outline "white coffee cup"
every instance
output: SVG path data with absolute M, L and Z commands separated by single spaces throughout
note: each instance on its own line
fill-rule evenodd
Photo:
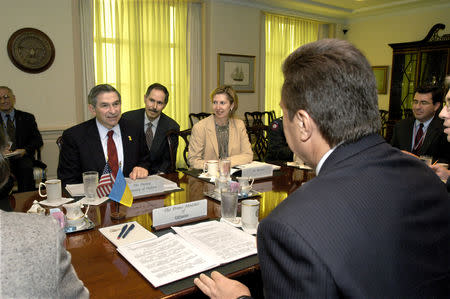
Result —
M 246 199 L 248 200 L 243 200 L 241 203 L 241 217 L 242 225 L 244 229 L 256 229 L 258 223 L 259 213 L 260 202 L 258 200 L 250 199 Z
M 39 185 L 39 189 L 38 191 L 40 196 L 43 197 L 47 197 L 47 201 L 51 203 L 52 202 L 56 202 L 61 199 L 61 180 L 57 179 L 51 179 L 53 180 L 48 180 L 44 183 L 41 182 Z M 41 191 L 41 186 L 45 186 L 46 190 L 46 194 L 42 194 Z
M 82 209 L 84 205 L 79 202 L 74 202 L 76 203 L 64 204 L 63 206 L 66 210 L 66 217 L 68 226 L 73 226 L 77 227 L 82 225 L 89 209 L 88 205 L 84 213 L 83 213 Z
M 219 161 L 217 160 L 209 160 L 205 162 L 203 172 L 207 174 L 208 176 L 213 177 L 217 177 L 219 168 L 218 165 L 219 165 Z

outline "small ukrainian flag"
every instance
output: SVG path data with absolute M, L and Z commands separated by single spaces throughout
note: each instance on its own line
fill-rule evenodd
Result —
M 133 197 L 131 192 L 127 184 L 123 174 L 121 168 L 119 168 L 114 184 L 108 197 L 114 201 L 118 202 L 130 208 L 133 202 Z

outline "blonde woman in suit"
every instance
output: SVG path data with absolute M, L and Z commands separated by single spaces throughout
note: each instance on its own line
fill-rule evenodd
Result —
M 253 160 L 253 154 L 245 126 L 242 120 L 234 118 L 233 116 L 238 107 L 238 98 L 236 93 L 231 86 L 226 86 L 217 87 L 211 94 L 213 113 L 214 114 L 200 121 L 193 126 L 189 144 L 188 162 L 191 168 L 203 169 L 205 161 L 209 160 L 228 159 L 231 161 L 231 166 L 234 166 L 249 163 Z

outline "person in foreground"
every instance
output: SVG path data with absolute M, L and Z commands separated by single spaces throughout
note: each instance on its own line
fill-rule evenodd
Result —
M 256 237 L 265 298 L 446 298 L 450 293 L 450 203 L 446 189 L 439 179 L 425 163 L 390 146 L 377 133 L 380 127 L 376 85 L 371 66 L 359 50 L 345 40 L 325 39 L 299 47 L 283 63 L 284 80 L 280 104 L 283 110 L 285 135 L 290 148 L 306 163 L 315 167 L 317 176 L 297 189 L 260 223 Z M 193 281 L 205 294 L 214 298 L 236 298 L 250 293 L 246 287 L 215 272 L 211 278 L 201 275 Z
M 439 115 L 440 118 L 444 120 L 443 127 L 444 125 L 444 133 L 447 134 L 447 140 L 450 144 L 450 76 L 447 76 L 446 89 L 444 100 L 444 106 Z M 450 179 L 449 181 L 450 174 L 450 170 L 443 167 L 437 164 L 438 165 L 432 165 L 431 167 L 442 180 L 446 183 L 447 189 L 450 193 Z
M 216 88 L 211 94 L 212 103 L 214 114 L 200 121 L 193 126 L 189 144 L 188 163 L 191 168 L 203 169 L 205 161 L 209 160 L 228 159 L 231 161 L 231 166 L 233 166 L 250 163 L 253 158 L 253 154 L 245 126 L 243 121 L 233 117 L 234 114 L 238 107 L 238 98 L 236 93 L 232 87 L 226 85 Z
M 5 212 L 0 209 L 0 298 L 89 298 L 89 292 L 78 278 L 76 273 L 71 263 L 71 255 L 64 247 L 65 235 L 53 217 L 12 212 Z M 5 185 L 9 177 L 9 167 L 2 154 L 0 154 L 0 189 Z
M 180 127 L 177 122 L 162 112 L 169 100 L 169 93 L 166 87 L 158 83 L 154 83 L 149 86 L 144 97 L 145 108 L 126 112 L 121 116 L 125 119 L 136 122 L 138 126 L 143 127 L 145 132 L 147 145 L 150 152 L 150 166 L 151 164 L 150 174 L 167 173 L 171 172 L 171 158 L 169 145 L 166 137 L 166 133 L 171 130 L 179 131 Z M 173 135 L 171 139 L 174 148 L 173 157 L 176 157 L 178 142 L 178 137 Z
M 96 117 L 91 119 L 64 131 L 62 137 L 62 146 L 60 152 L 57 173 L 64 186 L 67 184 L 82 183 L 82 173 L 86 171 L 97 171 L 101 176 L 107 161 L 110 165 L 115 178 L 119 167 L 122 169 L 124 176 L 128 176 L 132 179 L 147 177 L 150 167 L 149 154 L 142 128 L 127 120 L 121 118 L 121 98 L 119 92 L 113 87 L 107 84 L 101 84 L 92 88 L 88 96 L 90 110 Z

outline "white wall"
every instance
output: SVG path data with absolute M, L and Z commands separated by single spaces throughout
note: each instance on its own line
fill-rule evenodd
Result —
M 202 104 L 204 111 L 211 111 L 211 106 L 209 96 L 212 90 L 217 87 L 217 76 L 218 72 L 217 59 L 219 53 L 246 55 L 255 56 L 255 93 L 238 93 L 239 103 L 239 107 L 237 111 L 237 116 L 242 118 L 245 111 L 252 111 L 263 109 L 264 105 L 263 94 L 261 95 L 259 91 L 260 85 L 260 42 L 261 34 L 260 29 L 261 17 L 261 13 L 260 9 L 215 1 L 209 1 L 205 3 L 205 11 L 204 22 L 205 30 L 205 45 L 204 50 L 205 56 L 204 89 L 203 94 L 205 95 Z
M 13 89 L 16 96 L 16 108 L 34 114 L 44 139 L 44 147 L 42 153 L 43 161 L 49 165 L 48 173 L 50 177 L 56 177 L 56 171 L 58 152 L 55 141 L 62 129 L 69 127 L 78 122 L 77 117 L 78 108 L 76 104 L 76 97 L 74 60 L 76 56 L 74 52 L 72 6 L 72 0 L 41 0 L 37 1 L 23 0 L 2 0 L 0 14 L 0 52 L 0 85 L 6 85 Z M 47 34 L 53 42 L 56 54 L 55 59 L 51 67 L 42 73 L 34 74 L 25 73 L 14 66 L 10 60 L 6 50 L 9 37 L 16 31 L 25 27 L 37 28 Z
M 389 65 L 389 74 L 388 91 L 386 95 L 379 95 L 379 103 L 380 109 L 389 110 L 389 94 L 390 82 L 392 67 L 392 48 L 387 44 L 394 43 L 411 42 L 421 40 L 425 37 L 433 25 L 437 23 L 442 23 L 446 25 L 445 31 L 438 32 L 441 35 L 450 33 L 450 2 L 449 4 L 407 11 L 402 13 L 373 17 L 350 21 L 346 38 L 364 52 L 370 63 L 375 66 L 385 65 Z

